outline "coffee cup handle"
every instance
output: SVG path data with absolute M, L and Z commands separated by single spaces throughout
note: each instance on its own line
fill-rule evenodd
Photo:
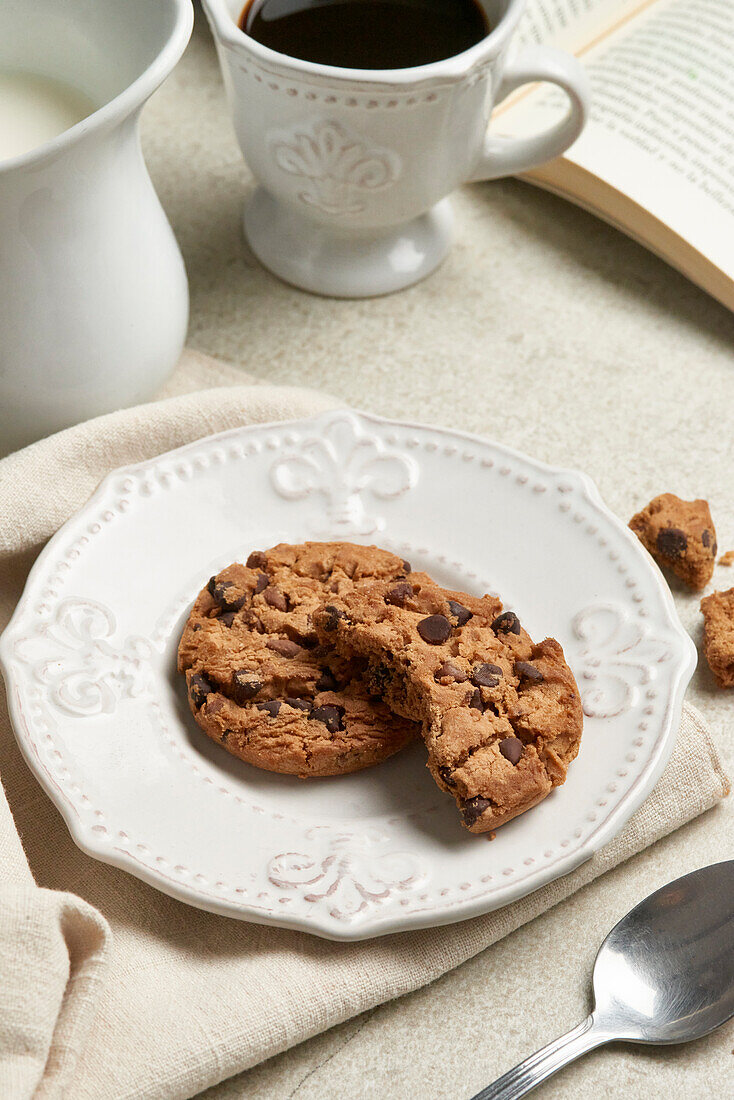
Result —
M 563 153 L 581 133 L 588 117 L 591 96 L 589 82 L 582 65 L 571 55 L 549 47 L 535 47 L 522 52 L 518 58 L 508 64 L 499 86 L 496 99 L 498 103 L 514 90 L 527 83 L 546 82 L 558 85 L 567 95 L 570 103 L 565 117 L 545 131 L 531 137 L 515 138 L 487 135 L 481 155 L 469 182 L 490 180 L 520 173 Z

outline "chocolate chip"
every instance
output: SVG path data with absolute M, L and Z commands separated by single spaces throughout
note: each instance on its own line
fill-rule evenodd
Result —
M 236 613 L 232 611 L 229 612 L 224 612 L 218 617 L 218 621 L 222 623 L 226 627 L 230 629 L 236 617 Z
M 451 768 L 444 766 L 438 768 L 439 775 L 446 785 L 450 787 L 455 787 L 455 783 L 453 779 L 453 772 Z
M 494 664 L 486 663 L 475 666 L 472 675 L 472 681 L 475 685 L 490 688 L 496 687 L 503 675 L 501 667 Z
M 195 632 L 199 631 L 203 628 L 202 627 L 200 623 L 195 623 L 191 629 Z
M 247 567 L 253 569 L 266 569 L 267 565 L 267 559 L 265 553 L 261 551 L 253 551 L 248 557 L 246 563 Z
M 437 614 L 428 617 L 420 621 L 417 626 L 417 630 L 421 638 L 430 645 L 437 645 L 446 642 L 451 635 L 452 631 L 452 626 L 448 619 L 443 615 Z
M 267 641 L 267 647 L 277 653 L 286 658 L 292 658 L 298 655 L 302 652 L 302 647 L 290 639 L 272 638 Z
M 255 595 L 261 593 L 269 585 L 269 578 L 267 574 L 263 573 L 259 573 L 256 582 L 254 591 Z
M 465 607 L 459 603 L 453 600 L 449 600 L 448 603 L 451 613 L 457 620 L 457 626 L 461 627 L 467 623 L 473 616 L 471 612 Z
M 520 633 L 520 623 L 518 618 L 514 612 L 506 611 L 501 614 L 492 622 L 491 627 L 495 633 L 511 633 L 516 635 Z
M 403 560 L 402 564 L 404 572 L 409 575 L 412 571 L 411 563 L 407 560 Z
M 215 599 L 218 599 L 225 612 L 236 612 L 242 609 L 247 601 L 247 594 L 237 596 L 236 592 L 228 590 L 234 586 L 229 586 L 219 597 L 215 591 Z
M 241 669 L 233 671 L 230 681 L 234 701 L 240 705 L 242 705 L 258 694 L 262 687 L 262 683 L 258 678 L 258 673 L 252 670 Z
M 339 691 L 340 685 L 336 678 L 329 669 L 322 669 L 320 677 L 316 684 L 316 689 L 319 691 Z
M 313 709 L 309 716 L 310 719 L 320 721 L 325 724 L 328 731 L 333 733 L 339 731 L 344 730 L 343 717 L 345 709 L 334 705 L 327 704 Z
M 522 755 L 523 744 L 517 737 L 511 736 L 500 741 L 499 746 L 500 753 L 513 765 L 517 765 Z
M 413 587 L 406 580 L 395 585 L 386 593 L 385 598 L 386 603 L 402 607 L 404 606 L 407 600 L 413 596 Z
M 480 796 L 477 796 L 466 801 L 462 808 L 462 814 L 464 822 L 470 827 L 474 825 L 491 806 L 492 804 L 490 800 Z
M 210 595 L 213 595 L 214 589 L 217 583 L 217 579 L 216 575 L 212 575 L 209 580 L 206 587 Z
M 313 707 L 313 703 L 309 700 L 301 698 L 297 698 L 287 697 L 284 701 L 286 704 L 295 709 L 306 712 L 310 712 Z
M 678 528 L 672 527 L 661 529 L 656 538 L 656 544 L 657 548 L 662 555 L 671 559 L 676 559 L 682 556 L 687 549 L 688 541 L 684 532 Z
M 263 596 L 267 604 L 277 610 L 286 613 L 289 609 L 289 601 L 287 595 L 282 592 L 276 587 L 271 586 L 264 589 Z
M 241 609 L 244 605 L 246 601 L 246 595 L 237 595 L 236 589 L 232 582 L 223 581 L 214 583 L 210 581 L 208 587 L 210 594 L 222 610 L 226 612 L 235 612 Z
M 231 730 L 224 730 L 221 734 L 220 739 L 222 743 L 226 743 L 231 732 Z
M 368 674 L 368 685 L 370 693 L 380 697 L 389 686 L 393 679 L 393 672 L 391 668 L 382 662 L 370 667 Z
M 271 700 L 256 704 L 257 709 L 264 711 L 272 717 L 276 717 L 278 714 L 281 707 L 281 702 L 278 700 Z
M 535 666 L 528 662 L 522 661 L 516 661 L 514 665 L 514 671 L 516 676 L 522 681 L 526 681 L 530 683 L 542 683 L 544 679 L 543 673 Z
M 331 605 L 327 605 L 324 609 L 321 619 L 321 625 L 323 630 L 329 633 L 336 631 L 339 620 L 346 618 L 345 612 Z
M 471 709 L 475 709 L 482 713 L 484 712 L 484 704 L 482 699 L 480 690 L 477 688 L 468 698 L 468 705 Z
M 440 681 L 444 679 L 459 683 L 464 682 L 468 679 L 468 675 L 459 666 L 448 660 L 442 663 L 435 672 L 434 677 L 435 681 Z
M 212 693 L 215 689 L 210 682 L 204 675 L 197 673 L 192 676 L 189 683 L 189 693 L 194 706 L 198 709 L 203 705 L 208 695 Z

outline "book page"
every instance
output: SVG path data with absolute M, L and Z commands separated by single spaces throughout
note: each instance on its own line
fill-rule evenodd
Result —
M 711 259 L 722 270 L 734 275 L 734 62 L 734 4 L 726 0 L 660 0 L 587 53 L 584 59 L 593 87 L 592 121 L 564 158 L 596 175 L 649 211 Z M 556 89 L 542 88 L 513 107 L 497 124 L 501 132 L 530 133 L 547 126 L 563 107 L 565 97 Z
M 528 4 L 518 26 L 517 41 L 522 46 L 545 44 L 576 53 L 644 6 L 650 0 L 528 0 Z

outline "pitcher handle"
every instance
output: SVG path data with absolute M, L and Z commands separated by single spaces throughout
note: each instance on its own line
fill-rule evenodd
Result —
M 571 146 L 582 131 L 588 116 L 591 98 L 589 81 L 582 65 L 573 56 L 549 47 L 535 47 L 525 51 L 506 68 L 497 93 L 497 103 L 521 85 L 542 81 L 556 84 L 565 92 L 570 102 L 564 118 L 540 134 L 520 138 L 500 137 L 487 134 L 481 155 L 469 181 L 485 181 L 519 173 L 558 156 Z

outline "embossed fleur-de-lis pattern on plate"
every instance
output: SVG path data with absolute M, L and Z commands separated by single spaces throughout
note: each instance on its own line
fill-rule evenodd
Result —
M 77 717 L 90 717 L 114 711 L 120 698 L 139 696 L 149 687 L 152 645 L 143 637 L 131 636 L 120 642 L 115 642 L 116 622 L 111 610 L 91 600 L 68 598 L 60 602 L 50 619 L 40 623 L 35 632 L 17 642 L 15 648 L 16 655 L 31 668 L 34 679 L 47 689 L 47 702 L 68 714 Z
M 333 216 L 358 213 L 367 207 L 365 195 L 388 187 L 399 178 L 402 162 L 397 154 L 388 149 L 367 145 L 335 121 L 320 121 L 307 128 L 295 130 L 287 137 L 272 142 L 271 151 L 275 164 L 284 172 L 307 182 L 298 193 L 300 202 Z
M 342 534 L 371 534 L 385 526 L 384 518 L 373 509 L 375 501 L 399 498 L 417 484 L 419 473 L 417 464 L 411 456 L 387 445 L 376 435 L 369 432 L 352 416 L 346 415 L 331 422 L 325 430 L 306 436 L 285 455 L 276 460 L 271 469 L 271 480 L 276 491 L 287 500 L 298 500 L 317 495 L 322 496 L 326 506 L 326 525 L 317 519 L 314 529 Z
M 298 893 L 309 905 L 326 907 L 331 917 L 341 921 L 350 921 L 369 910 L 414 891 L 427 881 L 427 871 L 415 854 L 404 851 L 389 850 L 389 839 L 376 832 L 369 832 L 360 836 L 341 834 L 333 839 L 328 854 L 323 855 L 323 843 L 319 853 L 287 852 L 275 856 L 268 865 L 267 876 L 272 885 L 287 893 Z M 302 839 L 311 839 L 315 830 L 308 830 Z
M 605 718 L 617 717 L 635 705 L 640 687 L 650 683 L 654 677 L 656 667 L 671 658 L 671 650 L 667 643 L 651 635 L 640 620 L 632 618 L 626 610 L 609 603 L 587 608 L 577 614 L 573 621 L 574 634 L 585 645 L 578 651 L 574 665 L 578 674 L 584 712 L 588 717 Z

